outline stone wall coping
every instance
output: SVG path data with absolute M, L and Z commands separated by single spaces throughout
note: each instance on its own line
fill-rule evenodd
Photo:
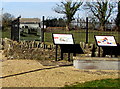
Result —
M 89 61 L 93 60 L 96 61 L 94 60 L 98 61 L 102 61 L 100 60 L 105 61 L 120 61 L 120 58 L 116 58 L 106 57 L 83 57 L 77 56 L 75 57 L 74 55 L 73 60 L 91 60 Z

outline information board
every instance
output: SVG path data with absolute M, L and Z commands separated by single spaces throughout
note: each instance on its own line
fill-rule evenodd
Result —
M 59 44 L 57 45 L 62 44 L 74 44 L 73 35 L 71 34 L 53 34 L 53 38 L 54 44 Z
M 117 46 L 114 36 L 95 36 L 96 42 L 98 46 Z

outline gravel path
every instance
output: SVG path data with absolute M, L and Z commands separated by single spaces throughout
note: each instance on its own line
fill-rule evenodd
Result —
M 0 62 L 1 65 L 2 63 L 2 79 L 1 77 L 0 81 L 2 81 L 2 87 L 62 87 L 66 85 L 73 84 L 77 82 L 82 83 L 86 81 L 96 80 L 110 78 L 118 78 L 118 75 L 119 71 L 115 70 L 82 70 L 76 69 L 72 66 L 61 66 L 55 65 L 47 66 L 43 66 L 41 62 L 34 60 L 5 60 L 7 61 Z

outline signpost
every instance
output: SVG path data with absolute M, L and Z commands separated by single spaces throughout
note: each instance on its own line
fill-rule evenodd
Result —
M 57 62 L 57 53 L 58 45 L 67 44 L 74 44 L 73 37 L 73 35 L 71 34 L 53 34 L 53 42 L 56 46 L 56 52 L 55 56 L 56 55 L 55 59 Z M 63 59 L 63 53 L 61 49 L 61 59 Z M 69 57 L 70 59 L 69 54 L 69 52 L 68 55 L 68 60 L 70 60 Z
M 98 46 L 117 46 L 114 36 L 95 36 L 96 40 Z
M 73 35 L 71 34 L 53 34 L 53 38 L 54 42 L 55 45 L 66 44 L 74 44 L 73 37 Z
M 117 44 L 114 36 L 104 36 L 100 35 L 102 36 L 94 36 L 96 41 L 96 43 L 99 48 L 99 55 L 98 55 L 100 58 L 100 47 L 102 47 L 103 51 L 103 56 L 108 55 L 106 54 L 110 54 L 112 58 L 112 55 L 115 54 L 116 56 L 117 52 L 116 54 L 117 50 L 116 52 L 117 48 L 116 50 Z
M 53 34 L 53 42 L 56 46 L 56 59 L 55 59 L 57 62 L 57 51 L 58 45 L 60 45 L 61 51 L 61 60 L 63 60 L 63 53 L 68 53 L 68 61 L 70 61 L 70 53 L 73 53 L 75 56 L 75 53 L 84 53 L 82 50 L 82 49 L 79 44 L 74 44 L 74 39 L 72 34 Z

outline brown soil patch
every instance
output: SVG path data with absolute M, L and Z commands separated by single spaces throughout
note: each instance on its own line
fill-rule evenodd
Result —
M 66 85 L 73 84 L 77 82 L 82 83 L 88 81 L 103 79 L 110 78 L 118 78 L 118 75 L 119 71 L 115 70 L 82 70 L 76 69 L 70 64 L 72 63 L 63 62 L 63 61 L 58 63 L 47 61 L 45 62 L 33 60 L 7 60 L 2 62 L 0 62 L 2 65 L 2 79 L 1 77 L 0 81 L 2 81 L 2 87 L 62 87 Z

